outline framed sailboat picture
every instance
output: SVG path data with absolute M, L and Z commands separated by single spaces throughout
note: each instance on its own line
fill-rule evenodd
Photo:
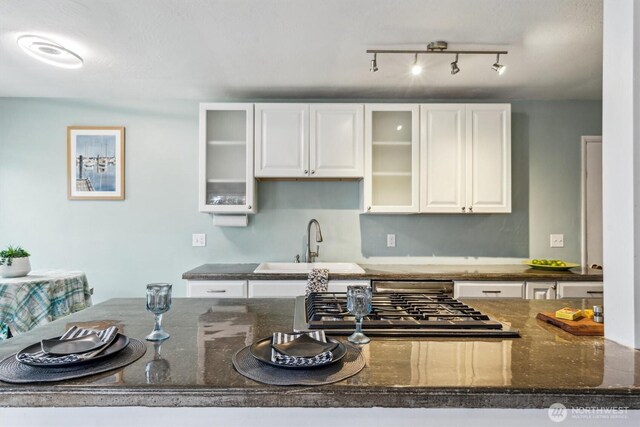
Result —
M 124 189 L 124 164 L 125 154 L 124 150 L 125 136 L 124 127 L 69 126 L 67 130 L 68 171 L 68 200 L 123 200 L 125 196 Z

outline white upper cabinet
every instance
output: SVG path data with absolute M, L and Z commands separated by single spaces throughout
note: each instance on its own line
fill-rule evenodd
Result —
M 420 179 L 420 211 L 428 213 L 441 213 L 464 212 L 467 206 L 466 191 L 466 170 L 465 157 L 466 137 L 465 104 L 422 104 L 420 118 Z
M 419 213 L 419 104 L 365 104 L 365 177 L 363 181 L 363 211 L 369 213 Z
M 363 104 L 255 104 L 256 114 L 255 126 L 256 148 L 255 177 L 287 178 L 359 178 L 363 176 Z
M 255 192 L 255 180 L 253 174 L 254 137 L 253 132 L 253 104 L 201 103 L 200 107 L 199 130 L 199 208 L 200 212 L 219 213 L 256 213 Z
M 466 132 L 467 146 L 466 161 L 468 165 L 467 170 L 467 210 L 476 213 L 506 213 L 511 212 L 511 108 L 510 104 L 466 104 Z
M 428 213 L 511 213 L 511 117 L 509 104 L 422 104 L 421 109 L 420 133 L 421 167 L 420 212 Z
M 363 140 L 363 114 L 364 110 L 362 104 L 310 104 L 310 157 L 309 168 L 311 176 L 321 178 L 329 177 L 362 178 L 364 171 Z
M 255 177 L 303 177 L 309 174 L 308 162 L 308 140 L 309 134 L 308 130 L 309 104 L 255 104 Z

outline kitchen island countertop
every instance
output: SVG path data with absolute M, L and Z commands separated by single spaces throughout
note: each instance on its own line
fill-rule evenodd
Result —
M 101 406 L 229 407 L 314 407 L 499 408 L 546 408 L 557 401 L 567 406 L 618 407 L 640 408 L 640 352 L 597 337 L 577 337 L 535 319 L 536 312 L 554 310 L 564 305 L 591 306 L 600 300 L 464 300 L 470 305 L 520 330 L 521 338 L 508 339 L 440 338 L 374 338 L 363 349 L 367 366 L 355 376 L 334 384 L 315 387 L 288 387 L 264 385 L 241 376 L 232 368 L 231 357 L 241 348 L 276 331 L 291 331 L 294 305 L 294 299 L 175 299 L 163 322 L 171 338 L 159 346 L 145 341 L 149 349 L 143 358 L 122 369 L 90 377 L 58 383 L 16 385 L 0 383 L 0 407 Z M 113 299 L 31 331 L 0 344 L 0 357 L 7 357 L 26 346 L 41 339 L 60 335 L 71 322 L 111 320 L 122 325 L 125 334 L 141 340 L 152 328 L 153 316 L 145 311 L 144 300 L 140 299 Z
M 498 265 L 484 264 L 456 265 L 423 264 L 419 265 L 403 264 L 358 264 L 364 269 L 364 273 L 331 273 L 329 278 L 339 280 L 446 280 L 471 281 L 475 280 L 526 281 L 593 281 L 600 282 L 604 279 L 602 270 L 586 268 L 576 268 L 566 271 L 554 271 L 533 269 L 523 264 L 502 264 Z M 255 262 L 245 264 L 204 264 L 184 273 L 181 278 L 188 280 L 307 280 L 307 273 L 253 273 L 258 266 Z

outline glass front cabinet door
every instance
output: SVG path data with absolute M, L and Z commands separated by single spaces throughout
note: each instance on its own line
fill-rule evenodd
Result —
M 363 213 L 418 213 L 419 206 L 419 106 L 415 104 L 365 104 L 365 177 L 363 183 Z
M 256 213 L 253 159 L 254 148 L 253 119 L 254 109 L 253 104 L 235 103 L 200 103 L 199 151 L 199 211 L 211 213 Z

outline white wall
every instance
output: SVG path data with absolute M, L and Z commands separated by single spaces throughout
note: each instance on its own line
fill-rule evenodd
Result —
M 633 0 L 604 0 L 603 113 L 603 253 L 606 272 L 604 278 L 604 298 L 606 303 L 605 320 L 605 337 L 627 346 L 640 348 L 640 293 L 638 289 L 640 270 L 640 181 L 640 120 L 640 77 L 637 70 L 640 63 L 640 3 Z

